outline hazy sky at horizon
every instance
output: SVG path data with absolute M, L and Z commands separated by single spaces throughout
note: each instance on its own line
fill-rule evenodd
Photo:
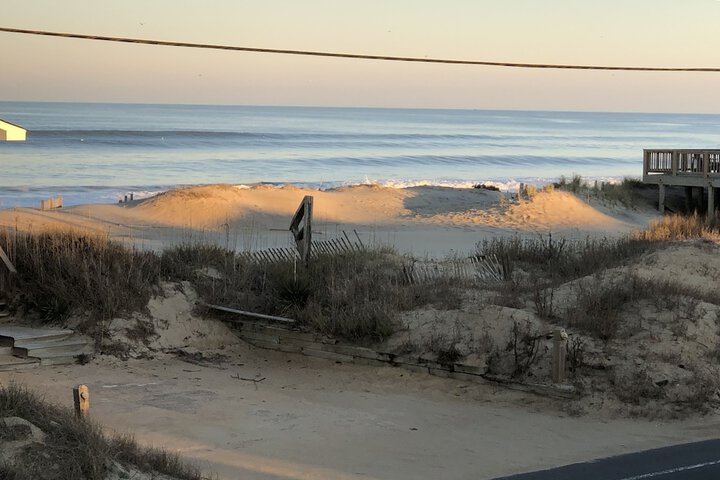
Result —
M 454 0 L 450 1 L 408 0 L 264 0 L 168 0 L 105 2 L 94 0 L 3 0 L 0 26 L 94 34 L 259 47 L 336 51 L 356 53 L 521 62 L 654 66 L 720 67 L 720 0 L 504 0 Z M 510 68 L 397 63 L 173 48 L 18 35 L 0 32 L 3 59 L 0 80 L 0 100 L 351 106 L 677 112 L 720 112 L 720 73 L 666 73 L 529 70 Z

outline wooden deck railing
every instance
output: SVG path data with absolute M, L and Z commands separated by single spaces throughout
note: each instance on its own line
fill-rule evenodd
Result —
M 643 176 L 662 174 L 678 176 L 677 175 L 701 177 L 720 176 L 720 150 L 684 149 L 644 149 Z

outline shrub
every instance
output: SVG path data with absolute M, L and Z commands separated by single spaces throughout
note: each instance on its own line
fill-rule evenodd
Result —
M 537 362 L 540 349 L 540 342 L 543 337 L 532 326 L 528 321 L 522 326 L 520 322 L 514 321 L 510 331 L 510 336 L 506 350 L 513 353 L 514 367 L 513 376 L 521 376 L 528 372 L 531 366 Z
M 634 369 L 629 373 L 616 373 L 613 383 L 615 393 L 620 400 L 626 403 L 630 403 L 635 405 L 639 405 L 643 402 L 649 400 L 662 398 L 664 394 L 663 390 L 655 384 L 646 369 Z
M 635 206 L 642 197 L 640 191 L 650 188 L 656 188 L 652 185 L 644 184 L 641 180 L 629 178 L 624 178 L 622 182 L 613 184 L 609 183 L 603 183 L 600 189 L 595 189 L 597 194 L 609 201 L 615 203 L 620 203 L 626 206 L 631 207 Z
M 576 174 L 569 181 L 563 174 L 558 181 L 553 183 L 553 187 L 557 189 L 568 190 L 574 193 L 578 193 L 583 190 L 588 188 L 586 183 L 581 176 Z
M 654 242 L 705 238 L 715 240 L 720 240 L 720 225 L 715 221 L 709 221 L 695 214 L 687 216 L 679 215 L 668 215 L 659 220 L 652 222 L 648 228 L 633 235 L 634 239 Z
M 426 342 L 426 349 L 436 356 L 436 361 L 441 364 L 450 365 L 459 361 L 463 356 L 462 352 L 457 348 L 457 344 L 462 340 L 460 332 L 456 324 L 452 337 L 444 333 L 440 333 L 433 331 Z
M 491 191 L 495 191 L 499 192 L 501 190 L 497 186 L 489 184 L 483 184 L 485 183 L 481 184 L 477 184 L 473 185 L 473 188 L 478 189 L 482 189 Z
M 614 280 L 596 278 L 578 284 L 573 303 L 567 308 L 564 318 L 566 324 L 580 329 L 602 340 L 608 340 L 615 336 L 620 326 L 622 309 L 629 303 L 642 299 L 653 301 L 662 309 L 673 311 L 684 309 L 686 314 L 694 312 L 698 299 L 713 300 L 700 291 L 669 280 L 650 280 L 642 279 L 630 273 L 627 273 Z
M 616 335 L 620 322 L 620 310 L 635 297 L 637 288 L 637 279 L 633 278 L 623 277 L 619 280 L 607 283 L 597 278 L 588 283 L 579 283 L 575 298 L 575 303 L 566 310 L 565 321 L 567 325 L 583 330 L 603 340 L 607 340 Z

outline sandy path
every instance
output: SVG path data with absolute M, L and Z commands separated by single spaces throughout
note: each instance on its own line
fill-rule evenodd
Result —
M 479 479 L 711 437 L 718 431 L 718 418 L 673 423 L 569 417 L 548 400 L 521 396 L 512 392 L 388 368 L 368 368 L 261 350 L 241 344 L 226 350 L 228 361 L 215 367 L 197 366 L 169 356 L 161 359 L 121 361 L 104 357 L 86 366 L 46 367 L 26 372 L 0 373 L 0 383 L 15 380 L 42 391 L 49 400 L 71 404 L 71 386 L 84 382 L 90 386 L 93 415 L 110 428 L 133 431 L 140 441 L 177 449 L 225 479 L 449 479 Z M 230 377 L 267 378 L 258 384 Z

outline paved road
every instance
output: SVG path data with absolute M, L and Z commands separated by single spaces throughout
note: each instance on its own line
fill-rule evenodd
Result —
M 495 480 L 651 480 L 703 480 L 720 479 L 720 440 L 709 440 L 612 457 L 591 462 L 575 464 L 554 469 L 511 476 Z

